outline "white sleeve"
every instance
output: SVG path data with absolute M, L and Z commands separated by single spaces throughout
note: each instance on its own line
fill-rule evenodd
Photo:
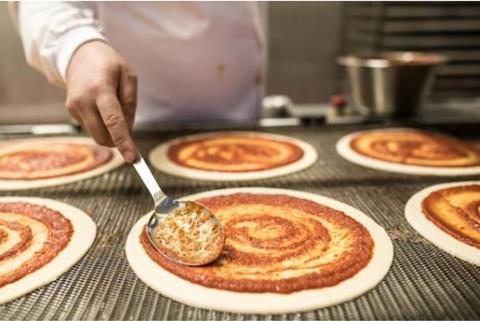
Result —
M 77 48 L 84 43 L 93 40 L 101 40 L 106 41 L 97 19 L 96 4 L 83 2 L 54 2 L 33 1 L 10 3 L 10 10 L 15 24 L 19 32 L 28 64 L 42 72 L 50 82 L 61 87 L 65 86 L 66 71 L 71 58 Z

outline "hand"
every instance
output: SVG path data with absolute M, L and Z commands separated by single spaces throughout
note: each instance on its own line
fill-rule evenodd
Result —
M 102 41 L 91 41 L 80 46 L 72 57 L 66 74 L 67 82 L 67 93 L 66 106 L 71 115 L 77 120 L 82 127 L 98 144 L 118 148 L 126 161 L 130 163 L 136 160 L 138 153 L 130 133 L 133 125 L 136 107 L 137 91 L 137 77 L 128 64 L 112 47 Z

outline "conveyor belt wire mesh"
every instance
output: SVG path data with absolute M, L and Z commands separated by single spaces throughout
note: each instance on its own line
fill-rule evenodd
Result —
M 348 203 L 363 211 L 386 229 L 393 242 L 395 251 L 393 264 L 388 275 L 375 289 L 349 302 L 311 312 L 269 316 L 233 314 L 194 308 L 171 300 L 155 292 L 138 279 L 128 265 L 124 251 L 125 241 L 132 226 L 153 204 L 132 169 L 126 166 L 103 176 L 64 186 L 27 191 L 3 192 L 2 195 L 20 195 L 53 198 L 76 206 L 88 213 L 98 225 L 97 239 L 85 257 L 56 281 L 30 294 L 0 307 L 0 320 L 64 319 L 69 320 L 134 320 L 138 319 L 177 320 L 237 320 L 398 319 L 480 319 L 480 268 L 462 261 L 440 250 L 416 233 L 405 221 L 403 213 L 404 205 L 411 195 L 429 185 L 462 179 L 423 177 L 387 173 L 363 168 L 343 160 L 334 150 L 337 139 L 360 127 L 340 127 L 336 128 L 294 128 L 268 131 L 302 139 L 315 146 L 319 153 L 319 161 L 312 167 L 302 172 L 282 177 L 256 181 L 234 182 L 202 182 L 173 177 L 155 171 L 155 175 L 168 194 L 176 197 L 213 189 L 244 186 L 261 186 L 293 189 L 314 192 Z M 167 139 L 192 133 L 192 131 L 142 134 L 137 140 L 144 155 L 157 144 Z

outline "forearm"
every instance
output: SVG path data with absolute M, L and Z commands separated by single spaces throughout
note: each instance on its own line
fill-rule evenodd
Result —
M 10 4 L 12 14 L 21 38 L 26 59 L 29 64 L 44 74 L 50 82 L 59 86 L 65 86 L 66 73 L 71 57 L 78 47 L 91 40 L 105 40 L 97 20 L 94 5 L 81 2 L 20 2 Z

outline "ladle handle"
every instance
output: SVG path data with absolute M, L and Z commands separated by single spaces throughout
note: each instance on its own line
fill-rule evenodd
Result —
M 156 205 L 162 200 L 166 196 L 161 189 L 157 182 L 148 166 L 141 155 L 138 159 L 133 165 L 136 171 L 147 188 L 153 199 Z

